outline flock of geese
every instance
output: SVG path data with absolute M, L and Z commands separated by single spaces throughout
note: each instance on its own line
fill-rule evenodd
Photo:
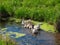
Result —
M 32 34 L 38 34 L 38 33 L 40 30 L 40 25 L 42 24 L 33 25 L 30 19 L 25 21 L 23 18 L 21 23 L 25 29 L 26 28 L 27 28 L 31 30 Z

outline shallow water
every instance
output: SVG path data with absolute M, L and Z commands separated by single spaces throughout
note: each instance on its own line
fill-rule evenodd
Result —
M 46 32 L 42 30 L 37 34 L 39 35 L 34 36 L 33 34 L 32 36 L 31 30 L 24 28 L 19 24 L 6 24 L 0 27 L 0 28 L 4 28 L 2 27 L 7 28 L 7 30 L 1 32 L 3 32 L 3 33 L 0 32 L 0 34 L 5 34 L 8 32 L 9 33 L 10 32 L 14 32 L 26 34 L 26 35 L 21 37 L 15 38 L 17 36 L 15 34 L 11 34 L 9 37 L 12 39 L 15 39 L 19 44 L 20 45 L 56 45 L 56 39 L 54 35 L 54 34 Z

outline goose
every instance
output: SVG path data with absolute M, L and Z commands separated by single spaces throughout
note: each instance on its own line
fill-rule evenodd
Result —
M 23 18 L 21 24 L 24 25 L 25 23 L 24 19 Z
M 36 25 L 35 24 L 34 29 L 38 29 L 36 30 L 40 29 L 40 24 Z
M 33 29 L 34 27 L 34 25 L 32 23 L 29 27 L 29 29 Z
M 30 18 L 29 20 L 24 21 L 24 27 L 27 28 L 31 28 L 32 26 Z
M 38 30 L 36 29 L 32 29 L 32 34 L 38 34 Z
M 38 34 L 38 33 L 40 29 L 40 24 L 36 25 L 34 25 L 34 27 L 35 28 L 31 29 L 33 34 Z

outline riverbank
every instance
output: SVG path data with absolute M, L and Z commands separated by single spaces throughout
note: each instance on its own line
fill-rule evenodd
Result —
M 51 45 L 55 44 L 54 41 L 55 43 L 55 38 L 53 34 L 51 33 L 45 32 L 47 31 L 42 31 L 42 30 L 35 36 L 29 31 L 32 31 L 26 28 L 22 27 L 21 26 L 20 24 L 18 25 L 14 23 L 10 25 L 6 24 L 5 27 L 6 28 L 8 29 L 6 30 L 1 34 L 3 35 L 7 34 L 8 38 L 9 36 L 10 38 L 15 40 L 18 44 L 23 45 L 28 45 L 26 44 L 31 45 L 41 45 L 39 44 L 44 45 L 49 45 L 47 44 Z M 2 30 L 3 30 L 3 29 L 2 28 Z M 0 39 L 1 39 L 1 38 L 0 37 Z M 8 40 L 8 39 L 7 38 L 7 40 Z
M 35 25 L 41 23 L 43 24 L 40 26 L 41 29 L 45 31 L 54 33 L 57 32 L 57 31 L 54 26 L 55 25 L 51 25 L 46 22 L 40 22 L 31 20 L 31 22 Z M 21 19 L 14 18 L 10 18 L 10 21 L 13 22 L 17 23 L 21 23 Z
M 13 20 L 11 26 L 9 23 L 11 20 L 4 25 L 2 25 L 6 27 L 1 30 L 4 31 L 3 34 L 9 34 L 7 36 L 11 38 L 12 39 L 17 40 L 15 41 L 19 43 L 18 44 L 25 45 L 29 44 L 27 45 L 41 45 L 39 44 L 44 45 L 49 45 L 47 44 L 51 45 L 55 45 L 54 41 L 55 42 L 56 42 L 55 39 L 55 38 L 54 34 L 51 34 L 53 33 L 55 32 L 51 30 L 52 32 L 52 33 L 49 33 L 49 30 L 46 29 L 53 29 L 54 30 L 55 29 L 54 26 L 49 24 L 45 22 L 39 22 L 31 20 L 31 22 L 35 25 L 39 23 L 42 23 L 41 28 L 42 29 L 36 37 L 33 35 L 32 34 L 29 29 L 22 27 L 21 27 L 20 23 L 21 25 L 21 19 L 16 19 L 15 17 L 14 22 Z M 11 17 L 11 19 L 12 19 L 12 18 Z M 52 26 L 52 27 L 51 28 L 51 26 Z M 43 30 L 45 31 L 42 31 Z M 46 32 L 46 30 L 47 30 L 47 31 Z M 1 39 L 1 38 L 0 37 L 0 39 Z M 56 40 L 57 40 L 57 39 L 56 38 Z
M 54 26 L 55 25 L 51 25 L 45 22 L 43 22 L 31 21 L 35 24 L 42 23 L 42 24 L 40 28 L 45 31 L 54 33 L 57 32 L 57 31 Z

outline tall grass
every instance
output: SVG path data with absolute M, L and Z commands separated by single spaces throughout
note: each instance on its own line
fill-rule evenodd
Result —
M 0 7 L 0 11 L 3 11 L 1 9 L 4 9 L 2 8 L 1 7 L 4 7 L 10 15 L 12 15 L 17 18 L 23 18 L 28 19 L 29 18 L 33 20 L 42 21 L 55 23 L 60 14 L 59 11 L 60 13 L 60 0 L 0 0 Z
M 17 45 L 17 42 L 16 41 L 11 39 L 7 36 L 4 36 L 0 34 L 0 45 Z

